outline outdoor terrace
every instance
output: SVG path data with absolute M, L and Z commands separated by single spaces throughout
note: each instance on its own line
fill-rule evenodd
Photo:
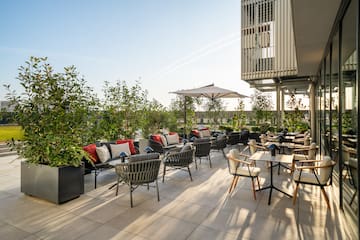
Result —
M 115 197 L 115 189 L 109 190 L 116 178 L 114 170 L 102 172 L 99 176 L 99 187 L 93 190 L 93 176 L 86 175 L 85 195 L 61 205 L 57 205 L 27 196 L 20 192 L 20 161 L 11 156 L 0 158 L 0 233 L 1 239 L 102 239 L 355 239 L 352 226 L 344 224 L 344 215 L 333 202 L 337 188 L 329 186 L 326 190 L 332 203 L 329 211 L 319 189 L 309 186 L 301 187 L 299 197 L 295 206 L 291 205 L 293 200 L 274 190 L 270 207 L 267 203 L 269 191 L 257 192 L 257 200 L 253 200 L 250 180 L 242 177 L 231 197 L 226 193 L 233 177 L 228 172 L 227 164 L 221 152 L 211 152 L 213 166 L 212 170 L 204 160 L 197 171 L 192 165 L 193 183 L 189 178 L 188 173 L 184 171 L 175 171 L 167 173 L 164 184 L 159 177 L 160 203 L 156 198 L 155 189 L 138 188 L 134 193 L 134 208 L 130 208 L 128 187 L 124 185 L 120 186 L 119 195 Z M 290 174 L 283 170 L 279 176 L 274 172 L 274 183 L 292 194 L 293 184 Z M 263 163 L 258 163 L 261 168 L 260 181 L 262 185 L 269 183 L 269 171 Z

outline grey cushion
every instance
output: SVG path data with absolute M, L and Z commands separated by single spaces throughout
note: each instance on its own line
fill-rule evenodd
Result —
M 181 148 L 180 152 L 184 152 L 192 149 L 191 145 L 190 144 L 186 144 Z
M 160 155 L 159 153 L 149 153 L 147 154 L 141 154 L 131 155 L 129 159 L 129 162 L 132 162 L 141 161 L 155 159 L 159 159 Z

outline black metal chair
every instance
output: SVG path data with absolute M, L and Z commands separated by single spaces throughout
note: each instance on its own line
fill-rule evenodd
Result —
M 159 158 L 159 154 L 154 153 L 152 154 L 140 154 L 137 158 L 133 158 L 133 160 L 129 159 L 129 162 L 121 163 L 115 166 L 115 169 L 118 176 L 117 184 L 116 195 L 118 194 L 118 186 L 121 181 L 129 185 L 130 195 L 130 202 L 132 208 L 133 206 L 133 199 L 132 194 L 134 190 L 138 187 L 142 185 L 147 185 L 149 190 L 149 184 L 155 182 L 155 186 L 156 188 L 158 201 L 160 201 L 157 178 L 158 177 L 161 161 Z
M 238 145 L 236 144 L 240 143 L 240 140 L 241 136 L 239 132 L 232 132 L 232 134 L 231 132 L 229 136 L 228 134 L 228 139 L 227 144 L 231 146 Z
M 185 146 L 184 147 L 181 151 L 177 152 L 171 152 L 166 155 L 163 160 L 163 165 L 164 163 L 163 170 L 163 177 L 162 181 L 164 182 L 165 175 L 167 170 L 174 169 L 180 169 L 182 170 L 187 169 L 188 173 L 189 173 L 190 179 L 192 182 L 192 177 L 191 172 L 189 167 L 192 162 L 193 162 L 194 154 L 194 150 L 190 145 L 189 147 Z M 166 169 L 167 167 L 171 169 Z
M 218 139 L 215 140 L 211 142 L 211 149 L 213 150 L 222 151 L 224 157 L 226 158 L 226 154 L 225 154 L 224 150 L 227 146 L 227 137 L 225 136 L 218 136 Z
M 205 157 L 206 158 L 209 160 L 210 169 L 212 166 L 210 156 L 211 144 L 210 139 L 197 139 L 194 141 L 195 153 L 195 165 L 197 170 L 197 158 L 199 158 L 201 165 L 201 159 Z

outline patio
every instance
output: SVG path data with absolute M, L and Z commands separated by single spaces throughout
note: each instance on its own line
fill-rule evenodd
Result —
M 1 239 L 161 239 L 355 239 L 354 231 L 357 227 L 345 225 L 344 214 L 333 204 L 337 189 L 333 187 L 326 188 L 331 204 L 331 210 L 327 209 L 319 188 L 301 187 L 296 206 L 291 205 L 293 200 L 274 190 L 270 207 L 267 203 L 269 191 L 257 192 L 257 201 L 253 200 L 250 180 L 242 177 L 232 195 L 228 196 L 227 191 L 232 179 L 228 171 L 227 164 L 221 152 L 211 152 L 213 166 L 212 170 L 205 162 L 196 171 L 194 164 L 191 168 L 194 182 L 189 181 L 188 173 L 184 171 L 175 171 L 167 173 L 164 184 L 159 180 L 160 202 L 157 202 L 155 190 L 151 188 L 149 192 L 144 186 L 134 192 L 134 208 L 130 209 L 128 186 L 120 185 L 119 195 L 115 198 L 115 189 L 109 190 L 116 178 L 113 170 L 102 172 L 98 178 L 98 189 L 93 189 L 93 175 L 85 175 L 85 194 L 78 198 L 62 205 L 57 205 L 24 195 L 20 191 L 20 161 L 11 156 L 0 158 L 0 229 Z M 292 194 L 293 190 L 293 183 L 288 172 L 283 169 L 279 177 L 274 171 L 274 184 Z M 270 170 L 262 163 L 258 163 L 261 168 L 260 181 L 262 185 L 268 183 Z

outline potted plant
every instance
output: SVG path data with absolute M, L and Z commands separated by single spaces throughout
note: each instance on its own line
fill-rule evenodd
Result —
M 86 85 L 73 66 L 64 68 L 64 73 L 55 73 L 53 69 L 47 62 L 46 58 L 31 57 L 25 66 L 19 68 L 18 80 L 25 91 L 20 95 L 9 90 L 8 99 L 15 105 L 14 112 L 16 121 L 24 129 L 24 140 L 17 147 L 18 154 L 26 160 L 21 162 L 21 191 L 26 194 L 38 197 L 59 204 L 80 196 L 84 191 L 84 185 L 82 159 L 89 157 L 82 149 L 83 138 L 87 136 L 87 131 L 89 123 L 87 117 L 94 103 L 91 91 Z

